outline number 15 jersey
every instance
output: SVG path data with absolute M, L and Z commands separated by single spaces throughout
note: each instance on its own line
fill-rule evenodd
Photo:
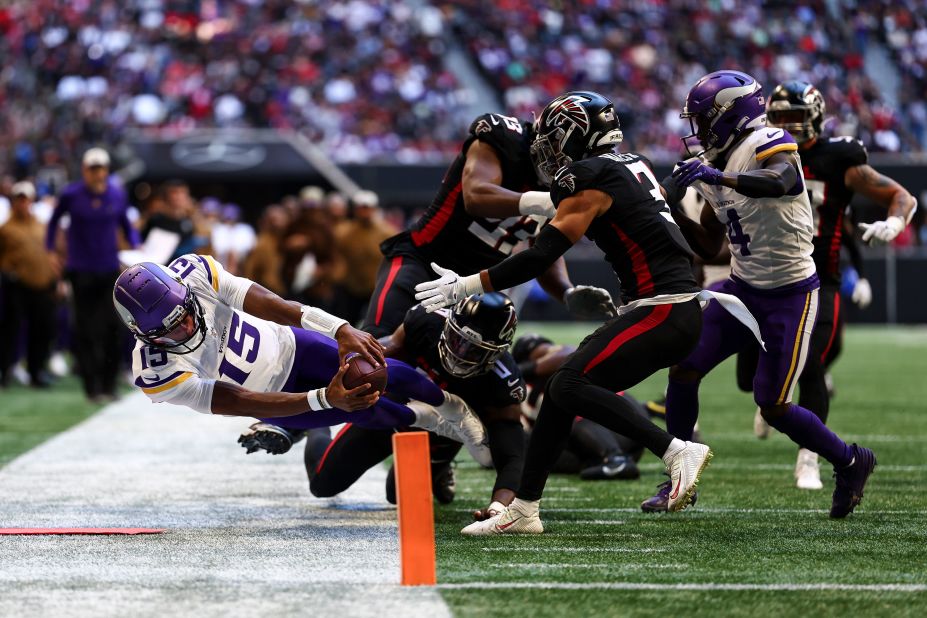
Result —
M 812 259 L 813 216 L 800 165 L 798 165 L 799 178 L 794 187 L 783 197 L 753 198 L 747 197 L 728 187 L 707 185 L 698 181 L 691 186 L 710 204 L 719 220 L 727 227 L 732 257 L 732 273 L 756 289 L 773 289 L 802 282 L 815 274 L 815 265 Z M 762 168 L 762 162 L 777 152 L 797 152 L 797 145 L 791 135 L 782 129 L 761 127 L 751 132 L 732 148 L 724 171 L 736 173 L 750 172 Z
M 249 315 L 242 310 L 244 299 L 253 281 L 228 274 L 212 257 L 189 254 L 176 258 L 169 266 L 194 293 L 203 311 L 207 331 L 203 343 L 190 354 L 174 354 L 138 341 L 133 353 L 132 366 L 135 383 L 153 402 L 166 402 L 187 406 L 204 413 L 211 413 L 211 401 L 216 380 L 236 384 L 252 391 L 273 392 L 281 390 L 289 375 L 294 361 L 295 337 L 290 328 Z

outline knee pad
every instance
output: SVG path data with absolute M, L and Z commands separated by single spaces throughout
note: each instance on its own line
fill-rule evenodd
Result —
M 770 425 L 784 414 L 791 407 L 791 403 L 781 404 L 777 404 L 765 403 L 757 401 L 756 403 L 760 407 L 762 416 Z

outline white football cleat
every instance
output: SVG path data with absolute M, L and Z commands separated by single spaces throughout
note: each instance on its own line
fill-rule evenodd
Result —
M 416 401 L 411 401 L 406 405 L 415 412 L 416 420 L 413 426 L 462 443 L 474 459 L 481 465 L 485 467 L 492 467 L 492 457 L 488 447 L 485 429 L 479 419 L 467 408 L 468 414 L 462 414 L 459 422 L 453 422 L 440 413 L 439 409 L 428 404 Z M 441 406 L 447 406 L 447 402 Z
M 707 445 L 686 441 L 684 447 L 676 453 L 666 462 L 670 472 L 671 482 L 671 487 L 668 498 L 667 510 L 671 512 L 683 510 L 689 505 L 696 488 L 700 475 L 714 455 Z
M 760 439 L 766 439 L 771 435 L 772 429 L 771 427 L 763 417 L 761 412 L 761 408 L 757 407 L 755 413 L 753 427 L 755 436 Z
M 796 481 L 796 485 L 799 489 L 814 490 L 819 490 L 823 489 L 823 484 L 820 477 L 820 470 L 818 456 L 815 452 L 803 448 L 799 450 L 794 474 Z
M 542 534 L 544 529 L 537 510 L 530 514 L 526 514 L 511 505 L 500 513 L 486 520 L 474 522 L 461 530 L 461 534 L 469 536 L 483 536 L 509 534 Z
M 484 467 L 492 467 L 493 463 L 488 446 L 488 435 L 482 422 L 466 402 L 457 395 L 444 391 L 445 401 L 435 409 L 440 416 L 456 428 L 460 440 L 477 463 Z

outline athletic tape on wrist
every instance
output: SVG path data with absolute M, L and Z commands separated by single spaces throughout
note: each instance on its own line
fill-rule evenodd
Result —
M 310 410 L 317 411 L 327 409 L 331 407 L 328 402 L 326 396 L 326 388 L 321 388 L 319 389 L 315 389 L 307 392 L 307 399 L 309 404 Z
M 331 338 L 334 338 L 337 330 L 348 321 L 332 315 L 315 307 L 309 306 L 303 306 L 301 310 L 301 324 L 302 328 L 320 333 L 326 335 Z

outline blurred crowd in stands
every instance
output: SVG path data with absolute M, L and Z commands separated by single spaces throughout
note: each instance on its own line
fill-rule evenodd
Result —
M 796 76 L 816 83 L 824 91 L 837 133 L 859 135 L 872 151 L 927 151 L 927 13 L 923 0 L 762 2 L 758 0 L 573 0 L 470 0 L 405 2 L 396 0 L 13 0 L 0 4 L 0 168 L 60 188 L 64 165 L 92 144 L 120 145 L 129 130 L 152 128 L 180 132 L 203 127 L 269 127 L 301 130 L 340 162 L 397 161 L 414 163 L 452 158 L 468 122 L 474 95 L 445 65 L 446 51 L 455 46 L 469 51 L 474 64 L 498 92 L 507 112 L 526 118 L 566 88 L 592 88 L 608 94 L 618 103 L 629 146 L 657 159 L 675 159 L 683 127 L 677 115 L 687 90 L 699 75 L 719 67 L 744 69 L 768 85 Z M 866 48 L 873 43 L 885 45 L 902 78 L 897 109 L 892 109 L 862 67 Z
M 920 68 L 922 72 L 927 52 L 924 2 L 917 0 L 921 12 L 882 8 L 880 2 L 816 1 L 792 2 L 657 0 L 638 2 L 615 0 L 540 1 L 536 0 L 456 0 L 443 3 L 460 40 L 465 41 L 482 72 L 502 91 L 506 107 L 520 117 L 529 114 L 566 89 L 591 89 L 607 95 L 616 103 L 629 149 L 645 151 L 651 159 L 671 160 L 679 154 L 679 137 L 686 128 L 677 115 L 688 90 L 701 75 L 720 68 L 734 68 L 750 73 L 769 88 L 777 82 L 798 78 L 815 83 L 824 95 L 838 134 L 859 136 L 872 151 L 923 151 L 925 147 L 923 102 L 907 107 L 912 118 L 903 118 L 886 105 L 878 89 L 862 69 L 866 45 L 918 23 L 921 30 L 899 35 L 906 40 L 919 38 Z M 881 15 L 880 8 L 906 17 L 904 26 Z M 920 82 L 919 99 L 924 100 L 924 81 Z

